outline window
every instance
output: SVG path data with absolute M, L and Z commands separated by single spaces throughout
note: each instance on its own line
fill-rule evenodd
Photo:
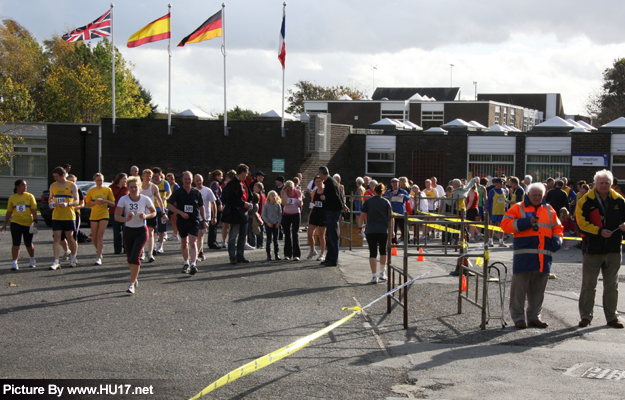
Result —
M 557 179 L 563 177 L 570 177 L 571 155 L 526 155 L 526 174 L 532 176 L 534 182 L 544 181 L 550 177 Z
M 476 154 L 469 154 L 469 172 L 470 176 L 489 177 L 499 177 L 503 175 L 510 176 L 514 176 L 514 167 L 515 155 L 513 154 L 504 155 Z
M 509 123 L 507 124 L 511 127 L 515 127 L 515 110 L 514 108 L 510 108 L 509 119 Z
M 507 125 L 508 124 L 507 113 L 507 107 L 504 107 L 503 110 L 503 118 L 502 120 L 503 124 Z
M 395 172 L 395 152 L 367 152 L 367 174 L 378 175 L 385 175 L 394 176 Z
M 612 172 L 615 178 L 616 178 L 620 181 L 618 182 L 625 181 L 625 155 L 612 155 Z
M 500 119 L 501 111 L 501 107 L 499 106 L 495 106 L 495 118 L 494 123 L 496 124 L 500 124 L 501 118 Z
M 402 121 L 407 120 L 409 120 L 408 113 L 406 110 L 405 120 L 404 117 L 404 110 L 381 110 L 381 119 L 387 118 L 390 119 L 394 119 Z
M 426 130 L 433 127 L 440 127 L 444 122 L 444 111 L 422 111 L 421 123 L 423 130 Z
M 47 139 L 31 138 L 26 138 L 19 140 L 12 138 L 14 149 L 13 153 L 14 157 L 10 160 L 9 164 L 0 165 L 0 176 L 29 177 L 41 177 L 45 178 L 47 175 Z

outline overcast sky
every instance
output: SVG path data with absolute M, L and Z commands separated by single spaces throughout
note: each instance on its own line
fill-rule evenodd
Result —
M 585 104 L 590 93 L 601 85 L 603 72 L 616 58 L 625 57 L 625 12 L 621 1 L 605 0 L 594 2 L 578 0 L 527 0 L 523 2 L 447 0 L 435 1 L 400 0 L 393 1 L 357 0 L 289 0 L 286 10 L 286 89 L 299 80 L 308 80 L 320 85 L 354 85 L 371 95 L 375 67 L 375 86 L 405 87 L 418 86 L 433 87 L 460 86 L 464 99 L 474 99 L 474 80 L 479 93 L 561 93 L 566 114 L 585 114 Z M 229 0 L 225 9 L 227 53 L 227 100 L 229 109 L 236 105 L 260 112 L 281 108 L 282 70 L 277 57 L 283 0 Z M 215 112 L 223 112 L 223 57 L 220 52 L 222 37 L 177 48 L 179 41 L 221 8 L 222 1 L 172 0 L 172 109 L 179 110 L 196 107 Z M 125 0 L 114 7 L 115 44 L 126 59 L 134 64 L 134 74 L 151 93 L 162 112 L 167 107 L 167 40 L 130 49 L 126 47 L 127 40 L 137 30 L 167 13 L 167 1 Z M 0 17 L 14 19 L 29 30 L 40 41 L 91 22 L 108 10 L 111 1 L 24 0 L 0 2 Z

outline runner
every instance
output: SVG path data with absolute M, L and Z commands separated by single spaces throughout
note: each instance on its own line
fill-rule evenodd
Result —
M 115 198 L 116 205 L 122 197 L 129 193 L 126 183 L 128 178 L 125 173 L 119 173 L 113 182 L 110 187 L 113 194 Z M 122 235 L 124 224 L 123 222 L 120 222 L 113 218 L 112 227 L 113 225 L 113 231 L 114 253 L 117 254 L 121 254 L 123 249 L 122 239 Z M 115 215 L 115 211 L 116 207 L 109 207 L 109 213 Z
M 96 186 L 88 190 L 85 200 L 87 207 L 91 207 L 91 212 L 90 219 L 92 240 L 96 251 L 96 256 L 95 265 L 102 265 L 102 257 L 104 234 L 109 222 L 109 207 L 115 207 L 115 198 L 111 189 L 103 186 L 104 176 L 99 172 L 94 175 L 94 179 Z
M 216 218 L 217 223 L 215 225 L 211 224 L 209 227 L 209 232 L 207 241 L 207 245 L 209 249 L 217 250 L 222 248 L 217 242 L 217 225 L 221 219 L 222 215 L 223 207 L 221 200 L 221 195 L 222 191 L 220 183 L 221 183 L 223 176 L 223 172 L 220 170 L 216 170 L 211 173 L 211 178 L 208 184 L 209 188 L 212 190 L 216 200 L 215 202 L 217 211 Z
M 176 214 L 175 214 L 168 210 L 167 214 L 172 226 L 173 233 L 172 237 L 168 237 L 168 241 L 178 241 L 179 239 L 178 235 L 178 231 L 176 223 Z M 181 187 L 175 182 L 175 177 L 173 173 L 169 173 L 166 175 L 166 179 L 170 186 L 172 193 Z
M 321 177 L 317 176 L 314 180 L 315 189 L 313 191 L 311 195 L 311 203 L 313 207 L 310 213 L 309 219 L 308 240 L 311 250 L 306 259 L 311 259 L 318 254 L 315 248 L 315 240 L 314 235 L 316 229 L 320 244 L 320 254 L 316 259 L 316 261 L 325 261 L 325 252 L 326 244 L 325 235 L 327 227 L 326 220 L 326 211 L 324 207 L 325 196 L 323 201 L 321 198 L 324 193 L 325 186 Z
M 207 222 L 210 220 L 211 225 L 216 225 L 216 200 L 214 194 L 211 189 L 203 185 L 203 176 L 197 173 L 194 177 L 195 188 L 200 192 L 203 200 Z M 200 229 L 197 236 L 197 242 L 198 254 L 197 261 L 204 261 L 205 257 L 203 252 L 204 230 Z M 203 221 L 201 218 L 200 223 Z
M 53 177 L 55 182 L 51 184 L 49 191 L 50 195 L 49 200 L 50 207 L 53 208 L 52 222 L 52 226 L 54 242 L 53 246 L 54 262 L 50 267 L 51 271 L 60 268 L 59 257 L 61 249 L 61 232 L 65 232 L 66 239 L 68 243 L 68 247 L 71 253 L 69 267 L 76 267 L 77 263 L 76 257 L 77 247 L 76 242 L 73 235 L 76 229 L 76 215 L 73 207 L 79 205 L 78 194 L 78 190 L 75 184 L 66 179 L 66 171 L 61 167 L 56 167 L 53 171 Z
M 150 169 L 145 169 L 142 173 L 142 177 L 143 181 L 141 187 L 141 194 L 148 197 L 156 207 L 157 204 L 162 210 L 162 202 L 156 185 L 151 182 L 153 173 Z M 147 245 L 148 258 L 149 263 L 156 261 L 153 254 L 155 240 L 154 236 L 154 232 L 157 225 L 157 218 L 156 216 L 148 218 L 146 222 L 148 229 L 148 238 L 147 243 L 144 249 L 145 249 Z M 141 254 L 141 260 L 145 259 L 144 253 Z
M 158 232 L 158 243 L 154 243 L 154 253 L 163 254 L 163 245 L 167 230 L 167 223 L 168 219 L 167 215 L 164 211 L 167 205 L 167 200 L 172 194 L 171 188 L 168 182 L 164 178 L 162 171 L 158 166 L 152 169 L 154 174 L 152 182 L 158 187 L 161 200 L 161 204 L 156 204 L 157 216 L 157 228 L 154 232 Z
M 6 216 L 1 231 L 6 233 L 6 227 L 8 222 L 12 217 L 10 228 L 12 240 L 12 265 L 11 270 L 16 271 L 19 269 L 17 261 L 19 257 L 22 236 L 24 239 L 24 245 L 30 257 L 29 266 L 35 269 L 36 265 L 36 261 L 34 256 L 33 231 L 37 226 L 37 204 L 34 196 L 27 192 L 27 184 L 25 180 L 20 179 L 15 181 L 14 193 L 8 200 Z
M 128 293 L 134 294 L 138 284 L 138 278 L 141 262 L 140 257 L 147 240 L 148 234 L 146 226 L 146 220 L 156 217 L 156 210 L 151 200 L 146 196 L 139 194 L 139 177 L 129 177 L 127 182 L 129 193 L 121 198 L 118 203 L 115 212 L 115 220 L 119 222 L 124 222 L 123 236 L 124 246 L 126 252 L 128 265 L 130 270 L 130 284 L 127 290 Z
M 195 188 L 191 186 L 193 174 L 189 171 L 185 171 L 182 175 L 182 180 L 183 186 L 173 193 L 167 208 L 178 216 L 177 220 L 178 228 L 181 240 L 181 250 L 184 262 L 182 273 L 188 273 L 194 276 L 198 271 L 196 266 L 197 250 L 197 245 L 198 229 L 207 229 L 207 223 L 203 199 L 201 193 Z M 197 228 L 200 223 L 201 227 Z M 176 207 L 172 206 L 176 203 Z

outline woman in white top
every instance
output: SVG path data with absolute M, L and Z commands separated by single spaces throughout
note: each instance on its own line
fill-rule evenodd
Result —
M 142 173 L 142 181 L 140 194 L 144 195 L 150 199 L 154 205 L 158 206 L 162 210 L 164 210 L 162 200 L 159 193 L 158 186 L 152 183 L 153 172 L 149 169 L 145 169 Z M 156 261 L 153 254 L 155 240 L 154 235 L 154 231 L 157 225 L 156 215 L 149 218 L 146 222 L 148 229 L 148 239 L 147 243 L 148 253 L 148 263 Z M 141 260 L 142 260 L 146 257 L 142 253 Z
M 127 185 L 129 190 L 129 194 L 122 197 L 119 201 L 115 211 L 115 219 L 116 221 L 125 223 L 123 234 L 124 245 L 130 270 L 130 285 L 126 291 L 133 295 L 138 284 L 137 278 L 139 273 L 141 261 L 140 256 L 146 243 L 148 235 L 148 230 L 146 226 L 146 220 L 156 217 L 156 210 L 151 200 L 146 196 L 139 194 L 139 177 L 130 177 L 127 181 Z

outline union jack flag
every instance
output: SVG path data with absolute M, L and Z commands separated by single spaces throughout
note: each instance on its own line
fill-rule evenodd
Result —
M 102 37 L 107 37 L 111 35 L 111 10 L 106 12 L 106 13 L 89 24 L 78 28 L 70 32 L 63 35 L 62 39 L 68 42 L 74 42 L 84 40 L 89 40 Z

